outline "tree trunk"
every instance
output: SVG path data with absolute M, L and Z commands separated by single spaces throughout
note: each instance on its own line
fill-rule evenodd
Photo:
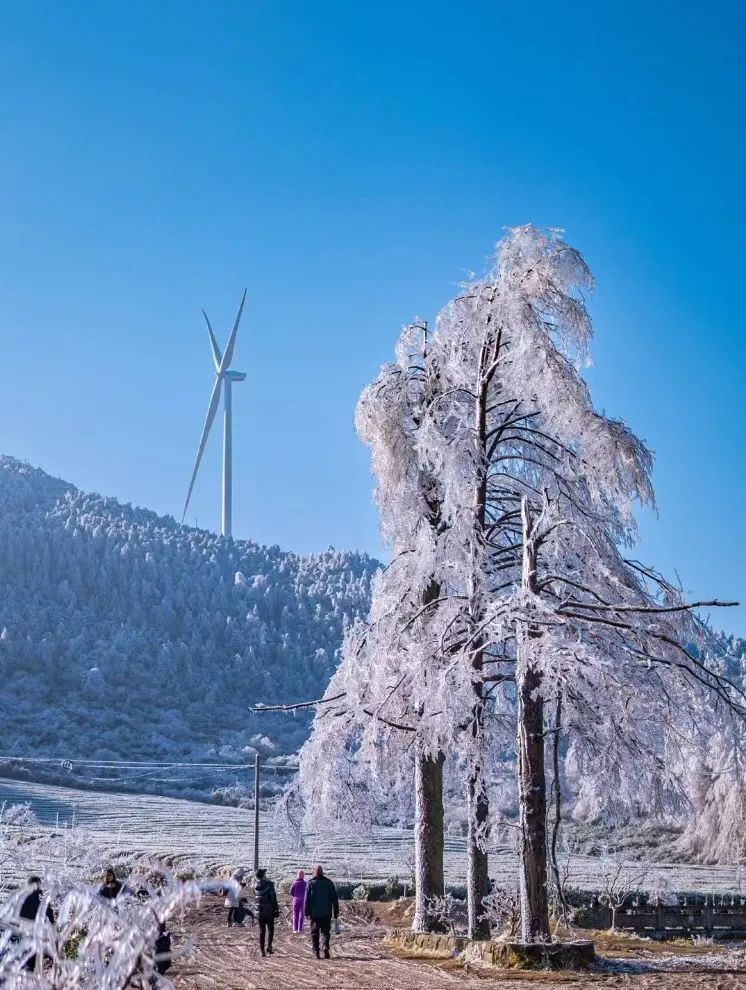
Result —
M 562 694 L 559 690 L 556 697 L 555 718 L 552 743 L 552 784 L 554 811 L 551 834 L 549 858 L 557 894 L 557 899 L 563 920 L 567 923 L 568 907 L 557 857 L 557 845 L 562 817 L 561 812 L 560 744 L 560 738 L 562 722 Z
M 421 932 L 437 932 L 445 930 L 442 921 L 432 912 L 432 898 L 444 896 L 443 853 L 444 849 L 443 775 L 444 755 L 440 753 L 434 760 L 418 751 L 415 760 L 415 909 L 412 929 Z
M 439 752 L 435 758 L 425 755 L 419 745 L 415 757 L 415 912 L 412 927 L 414 931 L 435 932 L 445 930 L 442 921 L 432 912 L 432 898 L 443 896 L 445 891 L 443 862 L 444 842 L 443 775 L 445 755 Z M 426 588 L 422 597 L 423 606 L 437 601 L 441 591 L 440 584 L 433 579 Z M 438 526 L 439 517 L 437 508 L 431 508 L 432 527 Z
M 550 939 L 548 904 L 547 871 L 546 784 L 544 755 L 544 700 L 542 694 L 542 677 L 532 661 L 531 647 L 541 634 L 537 627 L 530 625 L 519 638 L 517 672 L 517 734 L 520 854 L 519 885 L 521 908 L 521 937 L 526 943 Z M 536 593 L 536 559 L 533 529 L 529 505 L 525 497 L 522 504 L 523 526 L 523 586 L 526 591 Z
M 468 927 L 468 934 L 471 939 L 488 940 L 490 936 L 489 920 L 484 917 L 483 899 L 487 896 L 489 887 L 488 868 L 488 855 L 486 850 L 487 826 L 489 811 L 489 802 L 483 787 L 481 766 L 474 766 L 470 772 L 468 783 L 467 889 Z
M 484 651 L 482 642 L 476 641 L 473 645 L 474 651 L 471 663 L 474 698 L 471 729 L 472 745 L 469 768 L 467 801 L 468 819 L 467 850 L 467 886 L 468 934 L 471 939 L 486 940 L 490 938 L 489 920 L 484 917 L 483 901 L 489 889 L 487 842 L 488 833 L 489 801 L 484 782 L 483 759 L 485 708 L 483 679 Z M 475 429 L 478 448 L 484 460 L 477 477 L 475 492 L 475 519 L 476 539 L 470 591 L 470 608 L 474 627 L 478 626 L 483 616 L 483 580 L 487 493 L 487 414 L 489 379 L 486 369 L 490 367 L 489 348 L 484 347 L 480 359 L 480 384 L 476 409 Z

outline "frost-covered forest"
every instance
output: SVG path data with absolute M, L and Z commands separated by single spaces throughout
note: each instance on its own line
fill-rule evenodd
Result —
M 280 754 L 295 750 L 307 735 L 307 719 L 281 715 L 251 718 L 250 706 L 259 701 L 281 701 L 322 693 L 336 666 L 346 624 L 368 611 L 371 578 L 378 564 L 363 553 L 331 550 L 314 556 L 300 556 L 249 542 L 228 540 L 109 498 L 86 493 L 18 460 L 3 456 L 0 465 L 0 754 L 106 759 L 198 759 L 245 760 L 255 747 Z

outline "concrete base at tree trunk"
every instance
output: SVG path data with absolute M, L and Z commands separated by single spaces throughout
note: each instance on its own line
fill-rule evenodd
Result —
M 520 969 L 583 969 L 595 963 L 595 951 L 593 943 L 589 941 L 541 943 L 503 942 L 489 941 L 491 942 L 472 942 L 465 947 L 462 954 L 464 961 L 503 968 Z
M 593 964 L 596 958 L 593 942 L 589 941 L 542 943 L 530 943 L 494 941 L 474 941 L 460 936 L 398 931 L 387 935 L 386 944 L 394 948 L 415 954 L 437 957 L 460 957 L 464 962 L 501 968 L 522 969 L 576 969 L 585 968 Z
M 385 944 L 393 948 L 401 949 L 416 954 L 445 957 L 445 958 L 458 956 L 464 949 L 469 942 L 468 938 L 453 935 L 408 931 L 404 930 L 390 932 L 385 939 Z

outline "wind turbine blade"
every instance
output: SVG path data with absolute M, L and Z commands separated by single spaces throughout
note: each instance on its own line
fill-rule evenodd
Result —
M 222 378 L 219 374 L 215 380 L 195 462 L 185 503 L 182 519 L 183 523 L 188 507 L 190 499 L 209 433 L 217 411 L 220 399 L 222 382 Z
M 222 356 L 214 334 L 208 317 L 204 309 L 202 311 L 206 323 L 212 351 L 213 359 L 216 371 L 219 373 Z
M 230 366 L 233 356 L 234 347 L 240 321 L 246 297 L 247 291 L 245 288 L 234 325 L 232 330 L 220 365 L 219 374 L 224 373 Z

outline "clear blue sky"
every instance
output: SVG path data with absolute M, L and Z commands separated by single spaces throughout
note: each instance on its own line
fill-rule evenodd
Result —
M 399 327 L 416 314 L 433 316 L 466 270 L 480 268 L 503 226 L 525 222 L 563 227 L 591 264 L 599 285 L 592 304 L 598 332 L 591 382 L 598 406 L 625 419 L 655 450 L 660 517 L 644 518 L 642 556 L 679 575 L 693 594 L 746 597 L 744 389 L 744 74 L 738 63 L 744 32 L 743 5 L 732 3 L 377 2 L 167 2 L 89 3 L 6 0 L 0 12 L 0 318 L 3 346 L 0 368 L 1 449 L 91 489 L 179 516 L 212 381 L 211 359 L 199 309 L 205 305 L 224 339 L 244 285 L 250 292 L 235 364 L 249 375 L 236 389 L 236 534 L 306 552 L 332 545 L 380 552 L 366 452 L 353 435 L 352 413 L 358 391 L 390 354 Z M 197 484 L 192 521 L 219 526 L 219 439 L 216 431 Z M 746 634 L 746 609 L 720 622 Z

